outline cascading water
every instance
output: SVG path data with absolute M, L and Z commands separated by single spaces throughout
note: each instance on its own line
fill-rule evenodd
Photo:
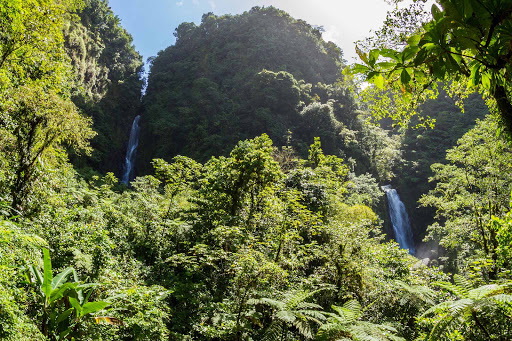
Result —
M 135 117 L 135 118 L 132 124 L 129 140 L 126 153 L 125 160 L 123 168 L 123 174 L 121 182 L 127 185 L 132 180 L 133 174 L 134 164 L 135 166 L 136 153 L 139 141 L 140 129 L 139 123 L 140 119 L 140 115 Z
M 388 203 L 389 211 L 393 228 L 395 234 L 395 238 L 401 248 L 408 249 L 410 254 L 415 254 L 415 250 L 412 233 L 408 216 L 405 207 L 396 190 L 389 185 L 380 187 L 386 194 Z

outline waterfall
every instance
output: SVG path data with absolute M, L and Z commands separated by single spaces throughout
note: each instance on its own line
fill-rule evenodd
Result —
M 389 185 L 380 187 L 386 194 L 388 203 L 389 211 L 393 228 L 395 234 L 395 238 L 401 248 L 408 249 L 410 254 L 415 254 L 415 249 L 409 219 L 405 207 L 396 190 Z
M 135 118 L 132 124 L 129 140 L 127 147 L 125 159 L 123 169 L 123 174 L 121 182 L 127 185 L 133 178 L 133 172 L 135 163 L 136 153 L 139 141 L 140 128 L 139 123 L 140 119 L 140 115 L 135 117 Z

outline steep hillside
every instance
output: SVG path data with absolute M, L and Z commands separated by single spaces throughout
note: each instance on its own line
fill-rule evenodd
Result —
M 121 27 L 119 19 L 108 6 L 108 2 L 104 0 L 86 0 L 84 9 L 68 22 L 64 30 L 66 48 L 71 60 L 75 77 L 75 84 L 72 98 L 74 103 L 88 116 L 92 117 L 95 130 L 98 134 L 92 142 L 94 150 L 92 157 L 86 160 L 75 158 L 74 162 L 81 167 L 90 166 L 101 172 L 112 171 L 119 173 L 131 124 L 139 109 L 140 95 L 143 83 L 141 75 L 143 65 L 141 56 L 136 52 L 132 42 L 132 36 Z
M 380 130 L 366 128 L 354 101 L 341 76 L 343 62 L 341 50 L 333 44 L 324 41 L 319 30 L 300 20 L 296 20 L 284 12 L 272 7 L 262 8 L 256 7 L 240 15 L 216 16 L 210 13 L 203 16 L 201 24 L 183 23 L 176 30 L 177 43 L 163 51 L 154 59 L 143 104 L 142 133 L 138 163 L 140 173 L 149 171 L 151 160 L 156 157 L 167 158 L 180 154 L 203 161 L 214 155 L 225 155 L 240 140 L 267 132 L 277 146 L 291 145 L 300 155 L 305 155 L 314 137 L 319 136 L 326 152 L 354 160 L 359 172 L 370 172 L 377 177 L 390 175 L 381 165 L 386 163 L 372 159 L 372 150 L 378 155 L 390 142 L 388 136 Z M 368 140 L 364 136 L 374 136 Z

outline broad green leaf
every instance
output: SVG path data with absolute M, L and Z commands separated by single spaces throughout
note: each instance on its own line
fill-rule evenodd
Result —
M 64 283 L 67 279 L 67 277 L 75 270 L 71 267 L 69 267 L 54 277 L 52 281 L 52 286 L 51 284 L 52 290 L 53 290 L 57 288 Z
M 407 41 L 408 45 L 413 46 L 414 46 L 418 45 L 423 36 L 419 35 L 414 35 L 410 37 L 409 37 Z
M 436 4 L 433 4 L 431 8 L 431 12 L 433 17 L 436 21 L 440 19 L 442 17 L 442 13 L 441 11 Z
M 483 85 L 485 89 L 490 89 L 491 83 L 491 78 L 488 72 L 483 72 L 485 73 L 481 73 L 481 79 L 482 85 Z
M 472 85 L 476 86 L 480 84 L 480 69 L 481 65 L 479 63 L 474 65 L 471 71 L 471 81 Z
M 51 265 L 51 261 L 49 253 L 49 249 L 43 248 L 43 255 L 44 273 L 43 277 L 42 290 L 47 300 L 50 297 L 52 289 L 52 278 L 53 278 Z
M 78 283 L 65 283 L 58 288 L 52 291 L 49 301 L 50 303 L 58 300 L 62 298 L 67 290 L 74 289 L 76 288 L 77 284 Z
M 59 339 L 61 340 L 65 338 L 70 334 L 72 330 L 71 328 L 67 328 L 66 330 L 62 331 L 59 335 Z
M 401 73 L 400 80 L 402 84 L 408 84 L 410 82 L 411 78 L 410 74 L 408 73 L 406 69 L 403 69 Z
M 473 8 L 471 4 L 471 0 L 464 0 L 463 2 L 463 6 L 464 16 L 466 19 L 471 18 L 473 14 Z
M 352 67 L 348 67 L 344 69 L 344 74 L 355 74 L 368 72 L 370 70 L 367 66 L 360 64 L 355 63 Z
M 378 49 L 374 49 L 369 52 L 369 63 L 371 66 L 375 65 L 375 63 L 377 60 L 379 56 L 380 52 Z
M 85 315 L 97 312 L 104 309 L 105 308 L 110 305 L 108 302 L 101 301 L 97 301 L 95 302 L 89 302 L 83 305 L 81 313 L 81 316 L 85 316 Z
M 356 52 L 362 61 L 363 60 L 367 65 L 368 63 L 368 59 L 366 55 L 363 51 L 360 50 L 358 46 L 355 47 Z
M 434 43 L 427 43 L 422 46 L 425 50 L 430 51 L 435 49 L 438 48 L 438 45 Z
M 388 69 L 395 66 L 396 64 L 397 63 L 389 62 L 380 62 L 375 65 L 383 69 Z
M 382 75 L 383 74 L 378 74 L 378 75 L 374 77 L 373 82 L 379 89 L 383 89 L 384 85 L 384 79 Z
M 70 308 L 68 309 L 59 315 L 56 321 L 57 324 L 61 323 L 63 321 L 68 318 L 71 314 L 73 312 L 74 308 Z
M 82 307 L 81 306 L 78 300 L 72 297 L 69 297 L 69 302 L 73 308 L 77 311 L 77 315 L 80 316 L 81 316 Z
M 368 81 L 373 81 L 373 78 L 378 75 L 378 72 L 374 71 L 372 71 L 368 73 L 366 79 Z
M 418 50 L 419 52 L 419 47 L 415 46 L 407 46 L 403 51 L 401 56 L 402 60 L 403 64 L 404 63 L 413 57 L 414 57 L 417 52 Z
M 32 264 L 29 268 L 29 270 L 35 279 L 37 285 L 41 286 L 43 281 L 43 278 L 39 270 L 33 265 Z
M 399 57 L 400 53 L 391 49 L 381 49 L 380 51 L 380 55 L 381 55 L 384 57 L 392 58 L 393 60 L 398 61 L 401 59 Z

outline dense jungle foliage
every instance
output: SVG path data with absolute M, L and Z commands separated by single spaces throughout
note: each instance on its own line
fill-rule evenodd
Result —
M 284 12 L 272 7 L 256 7 L 240 15 L 216 16 L 210 13 L 204 15 L 201 24 L 183 23 L 175 30 L 176 44 L 159 53 L 152 63 L 144 105 L 139 163 L 141 172 L 148 172 L 149 161 L 155 157 L 168 158 L 177 155 L 185 155 L 204 162 L 211 156 L 227 155 L 238 141 L 267 133 L 276 145 L 293 147 L 298 154 L 305 157 L 314 137 L 320 137 L 325 151 L 354 161 L 353 167 L 361 174 L 368 172 L 378 179 L 387 180 L 391 177 L 391 166 L 398 156 L 397 142 L 381 129 L 364 125 L 364 116 L 357 108 L 355 100 L 341 74 L 343 65 L 342 52 L 337 46 L 322 39 L 320 31 L 301 20 L 294 19 Z
M 71 99 L 83 114 L 93 119 L 93 126 L 98 135 L 90 142 L 94 150 L 88 158 L 72 157 L 73 163 L 84 171 L 98 171 L 102 173 L 113 171 L 117 174 L 121 174 L 121 167 L 127 140 L 133 119 L 139 113 L 140 99 L 143 82 L 141 77 L 143 70 L 142 58 L 135 50 L 132 44 L 132 37 L 121 27 L 119 18 L 114 14 L 105 1 L 99 0 L 84 0 L 81 11 L 67 21 L 64 25 L 65 50 L 71 59 L 72 71 L 74 73 L 72 94 Z
M 142 59 L 131 46 L 132 39 L 103 0 L 0 0 L 0 340 L 508 340 L 512 338 L 512 142 L 499 115 L 489 113 L 478 95 L 468 96 L 464 116 L 447 96 L 425 102 L 419 110 L 438 121 L 434 130 L 412 128 L 422 121 L 414 117 L 400 128 L 380 120 L 382 128 L 368 123 L 372 105 L 357 88 L 353 78 L 341 75 L 344 67 L 341 49 L 322 40 L 321 31 L 273 7 L 255 8 L 239 16 L 206 14 L 199 26 L 185 22 L 176 29 L 177 43 L 154 57 L 146 93 L 140 104 Z M 379 186 L 391 182 L 402 190 L 410 212 L 416 204 L 426 209 L 412 216 L 419 236 L 417 242 L 432 259 L 415 258 L 393 241 L 392 230 L 385 228 L 385 197 Z M 119 184 L 115 173 L 118 174 L 132 119 L 142 110 L 143 134 L 139 152 L 139 174 L 129 185 Z M 430 244 L 421 244 L 419 240 L 424 234 Z

